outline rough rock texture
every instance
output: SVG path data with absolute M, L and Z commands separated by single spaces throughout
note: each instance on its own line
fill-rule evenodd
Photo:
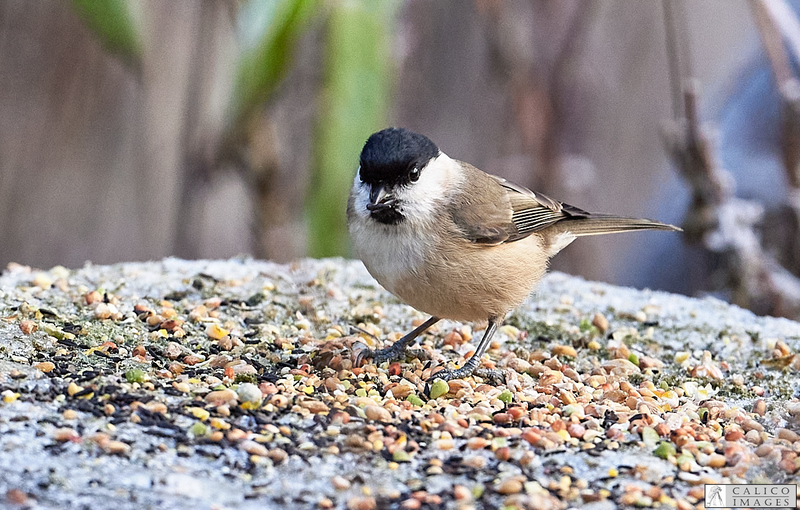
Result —
M 620 505 L 690 507 L 702 500 L 702 482 L 796 482 L 800 444 L 800 407 L 796 395 L 800 323 L 759 316 L 713 299 L 699 299 L 588 282 L 562 274 L 550 274 L 530 300 L 510 316 L 483 362 L 504 371 L 508 384 L 495 388 L 476 378 L 434 385 L 441 396 L 428 400 L 424 383 L 442 364 L 460 364 L 474 346 L 471 326 L 446 321 L 421 339 L 421 350 L 432 360 L 352 367 L 350 348 L 401 334 L 423 317 L 381 290 L 357 261 L 307 260 L 287 266 L 252 260 L 166 261 L 39 271 L 12 264 L 0 278 L 0 500 L 11 507 L 119 509 L 136 508 L 514 508 L 613 508 Z

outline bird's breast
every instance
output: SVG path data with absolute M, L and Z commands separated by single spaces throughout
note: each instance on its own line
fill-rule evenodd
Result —
M 355 251 L 373 277 L 390 292 L 397 294 L 399 289 L 409 280 L 418 275 L 425 261 L 429 246 L 423 236 L 406 222 L 393 225 L 382 224 L 368 218 L 362 218 L 351 223 L 350 231 Z

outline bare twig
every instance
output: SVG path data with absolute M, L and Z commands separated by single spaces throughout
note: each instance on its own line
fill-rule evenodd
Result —
M 800 81 L 795 77 L 791 67 L 787 48 L 783 41 L 788 41 L 788 48 L 795 53 L 795 58 L 800 58 L 800 24 L 793 10 L 782 0 L 750 0 L 755 22 L 758 29 L 777 84 L 781 99 L 782 137 L 782 156 L 789 186 L 786 205 L 776 215 L 776 221 L 780 222 L 782 244 L 779 255 L 786 267 L 796 275 L 800 276 Z
M 763 207 L 757 202 L 740 199 L 735 196 L 735 181 L 716 156 L 715 143 L 699 119 L 699 86 L 688 78 L 692 69 L 686 70 L 682 62 L 673 62 L 671 80 L 677 81 L 682 92 L 683 116 L 676 119 L 665 135 L 667 149 L 675 164 L 692 188 L 692 202 L 684 224 L 688 239 L 700 245 L 716 263 L 715 272 L 712 276 L 713 286 L 729 290 L 731 301 L 760 313 L 800 317 L 800 280 L 790 274 L 764 251 L 756 229 L 763 216 Z M 685 24 L 685 17 L 671 9 L 669 0 L 665 4 L 665 21 L 667 28 L 670 59 L 686 54 L 686 48 L 681 46 L 687 38 L 675 36 L 677 26 Z
M 687 40 L 688 36 L 685 32 L 685 26 L 676 24 L 676 19 L 685 19 L 683 12 L 683 3 L 678 4 L 675 0 L 663 0 L 662 5 L 664 13 L 664 20 L 667 56 L 669 70 L 672 99 L 673 114 L 676 119 L 683 115 L 683 86 L 682 79 L 691 75 L 692 64 L 691 56 L 687 50 L 689 44 L 682 44 L 678 42 Z
M 751 4 L 754 18 L 775 77 L 782 100 L 783 132 L 783 156 L 789 182 L 793 188 L 800 188 L 800 83 L 792 71 L 783 38 L 791 41 L 797 38 L 795 50 L 800 52 L 800 25 L 793 13 L 782 1 L 753 0 Z M 789 21 L 794 19 L 795 23 Z

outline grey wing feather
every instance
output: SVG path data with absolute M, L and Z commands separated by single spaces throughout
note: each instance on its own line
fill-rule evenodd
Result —
M 559 202 L 543 194 L 534 192 L 524 187 L 508 181 L 500 177 L 491 175 L 506 191 L 513 210 L 512 219 L 517 232 L 509 237 L 506 242 L 512 242 L 526 237 L 532 233 L 542 230 L 564 219 L 588 217 L 589 213 L 573 206 Z
M 613 215 L 590 213 L 574 206 L 556 201 L 540 193 L 535 193 L 521 186 L 509 182 L 499 177 L 493 176 L 505 189 L 509 190 L 513 211 L 512 220 L 520 233 L 516 236 L 509 236 L 507 242 L 520 239 L 534 232 L 540 231 L 556 224 L 555 231 L 568 232 L 577 236 L 595 235 L 640 230 L 662 230 L 681 231 L 679 227 L 644 218 L 621 217 Z
M 474 182 L 474 187 L 484 192 L 479 194 L 465 193 L 454 202 L 452 213 L 453 222 L 465 239 L 477 244 L 494 245 L 512 242 L 525 238 L 534 233 L 553 227 L 553 233 L 562 231 L 581 236 L 640 230 L 681 230 L 677 227 L 648 219 L 622 217 L 611 215 L 593 214 L 571 205 L 562 203 L 496 176 L 484 173 L 464 163 L 465 168 Z
M 559 212 L 562 208 L 562 204 L 559 202 L 539 193 L 535 193 L 527 188 L 516 184 L 498 176 L 487 174 L 500 184 L 503 187 L 510 191 L 512 191 L 524 196 L 528 196 L 534 199 L 538 204 L 547 208 L 555 212 Z
M 474 189 L 480 189 L 482 194 L 466 193 L 460 195 L 454 200 L 452 218 L 460 233 L 468 240 L 477 244 L 493 245 L 520 240 L 563 219 L 586 213 L 576 208 L 562 204 L 544 195 L 536 193 L 499 177 L 481 172 L 468 164 L 462 163 L 474 183 Z

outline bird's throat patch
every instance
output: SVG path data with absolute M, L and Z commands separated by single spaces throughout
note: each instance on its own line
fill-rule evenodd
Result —
M 381 224 L 394 225 L 401 223 L 405 218 L 397 208 L 391 207 L 370 212 L 370 217 Z

